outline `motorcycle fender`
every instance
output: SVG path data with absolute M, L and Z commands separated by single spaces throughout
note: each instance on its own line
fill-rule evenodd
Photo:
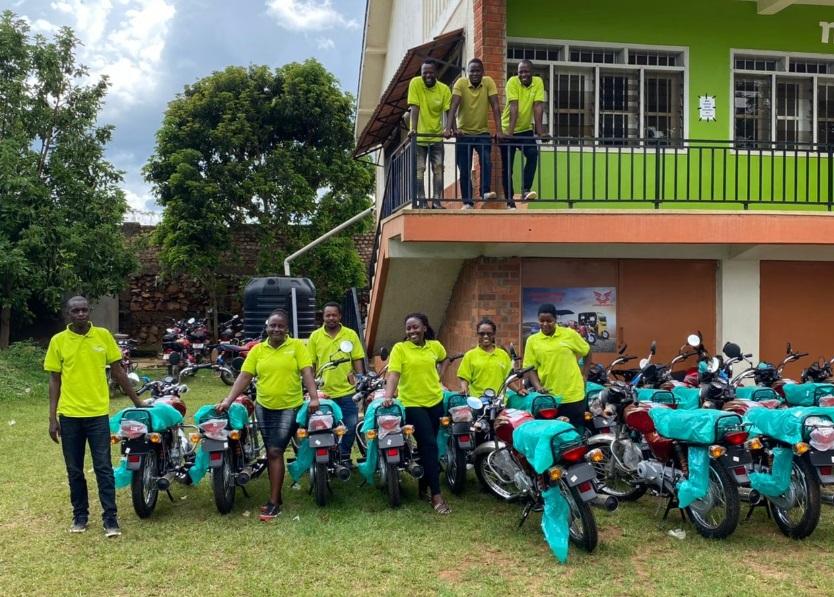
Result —
M 402 434 L 397 433 L 389 435 L 379 441 L 380 448 L 383 449 L 399 447 L 403 446 L 405 444 L 404 437 Z
M 588 438 L 587 443 L 591 448 L 596 447 L 601 445 L 610 446 L 614 442 L 616 438 L 615 434 L 611 433 L 603 433 L 594 435 Z
M 313 449 L 330 447 L 335 445 L 336 443 L 335 437 L 333 433 L 321 433 L 317 434 L 310 434 L 308 440 L 310 445 Z
M 478 456 L 488 454 L 488 453 L 506 448 L 506 444 L 501 441 L 489 441 L 479 444 L 478 447 L 473 451 L 473 456 L 477 457 Z
M 389 455 L 387 449 L 383 451 L 384 457 L 386 462 L 390 464 L 399 464 L 401 460 L 400 450 L 399 449 L 395 455 Z
M 465 450 L 471 450 L 472 446 L 472 445 L 471 435 L 469 441 L 464 441 L 460 439 L 460 437 L 456 438 L 456 442 L 459 448 Z
M 316 463 L 329 463 L 331 459 L 331 452 L 332 451 L 328 450 L 325 454 L 321 455 L 318 454 L 318 451 L 316 451 L 315 460 Z

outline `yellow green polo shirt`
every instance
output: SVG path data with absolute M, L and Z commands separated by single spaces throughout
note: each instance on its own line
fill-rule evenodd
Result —
M 433 87 L 427 87 L 421 77 L 417 76 L 410 81 L 408 90 L 407 103 L 418 107 L 419 111 L 416 133 L 421 134 L 434 134 L 441 135 L 443 130 L 443 113 L 449 110 L 451 103 L 451 92 L 448 86 L 438 80 Z M 434 137 L 417 136 L 418 144 L 426 145 L 443 141 L 442 136 Z
M 563 403 L 571 403 L 583 400 L 585 395 L 585 386 L 583 377 L 577 361 L 577 357 L 585 357 L 591 349 L 588 344 L 575 330 L 557 325 L 553 335 L 547 336 L 540 331 L 528 337 L 525 347 L 523 363 L 523 367 L 535 366 L 541 384 L 555 395 L 561 395 Z
M 505 87 L 506 97 L 506 104 L 502 114 L 502 127 L 505 132 L 509 128 L 510 120 L 510 101 L 518 101 L 518 113 L 514 133 L 530 131 L 533 127 L 533 107 L 535 102 L 545 102 L 545 92 L 542 78 L 538 76 L 533 76 L 530 85 L 525 87 L 517 75 L 510 77 Z
M 465 353 L 457 372 L 457 377 L 469 383 L 469 395 L 479 397 L 488 389 L 498 392 L 512 369 L 512 362 L 508 353 L 498 346 L 493 351 L 489 352 L 478 346 Z
M 497 87 L 493 79 L 488 76 L 483 76 L 481 83 L 478 87 L 472 86 L 468 78 L 461 77 L 456 81 L 451 95 L 460 97 L 460 103 L 456 114 L 457 128 L 465 134 L 489 134 L 488 117 L 490 109 L 489 98 L 498 95 Z
M 323 384 L 321 390 L 331 398 L 343 397 L 354 393 L 354 386 L 348 381 L 348 377 L 353 371 L 352 361 L 364 358 L 365 354 L 358 336 L 355 331 L 342 324 L 335 337 L 331 337 L 323 326 L 312 333 L 308 339 L 307 346 L 313 365 L 314 373 L 320 367 L 333 360 L 350 356 L 351 362 L 343 363 L 334 368 L 330 368 L 322 374 Z M 341 352 L 339 344 L 345 340 L 350 341 L 354 346 L 349 355 Z
M 109 330 L 91 325 L 86 334 L 77 334 L 69 328 L 51 337 L 44 363 L 44 370 L 61 374 L 61 386 L 57 414 L 69 417 L 95 417 L 109 414 L 109 391 L 105 370 L 107 365 L 122 359 L 121 351 Z
M 445 349 L 440 342 L 433 340 L 426 340 L 423 346 L 419 346 L 407 339 L 394 345 L 389 358 L 388 371 L 401 374 L 398 386 L 398 396 L 403 405 L 407 407 L 428 407 L 433 406 L 442 400 L 442 388 L 436 365 L 447 357 Z
M 241 370 L 257 377 L 257 400 L 263 407 L 274 410 L 294 408 L 301 406 L 303 402 L 302 384 L 300 375 L 303 369 L 312 365 L 307 349 L 301 340 L 288 337 L 277 349 L 270 346 L 268 339 L 258 344 L 248 353 Z

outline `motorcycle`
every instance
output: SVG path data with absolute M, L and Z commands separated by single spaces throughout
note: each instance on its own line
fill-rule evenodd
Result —
M 187 408 L 180 397 L 188 391 L 187 386 L 176 383 L 169 377 L 159 381 L 146 382 L 136 394 L 151 393 L 151 398 L 145 401 L 146 408 L 128 408 L 121 411 L 111 419 L 111 442 L 120 444 L 120 451 L 125 459 L 126 469 L 131 475 L 131 494 L 134 510 L 140 518 L 148 518 L 154 511 L 160 490 L 166 492 L 173 502 L 170 489 L 174 479 L 185 484 L 191 484 L 187 472 L 195 460 L 194 446 L 184 429 L 188 428 L 182 423 Z
M 244 320 L 238 315 L 234 315 L 228 320 L 219 324 L 218 326 L 219 330 L 218 339 L 220 343 L 237 344 L 241 344 L 243 338 Z
M 618 422 L 615 434 L 598 434 L 588 439 L 588 446 L 601 449 L 603 456 L 597 467 L 603 492 L 624 500 L 638 499 L 649 488 L 668 498 L 664 519 L 675 506 L 687 514 L 699 534 L 707 538 L 725 538 L 735 530 L 739 520 L 739 497 L 737 485 L 720 459 L 727 451 L 723 444 L 743 445 L 749 435 L 743 428 L 741 417 L 733 413 L 702 409 L 678 411 L 666 405 L 649 402 L 636 402 L 635 390 L 628 384 L 617 382 L 602 392 L 600 398 L 604 407 L 611 410 Z
M 137 347 L 137 342 L 125 334 L 117 334 L 113 335 L 121 352 L 121 359 L 120 363 L 123 369 L 131 381 L 138 382 L 139 378 L 135 374 L 138 365 L 131 360 L 133 350 Z M 110 365 L 106 365 L 106 378 L 111 395 L 117 391 L 124 393 L 119 384 L 112 378 Z
M 788 342 L 786 348 L 786 354 L 782 361 L 776 366 L 769 362 L 762 361 L 757 365 L 754 380 L 757 385 L 772 388 L 781 398 L 785 398 L 784 386 L 798 383 L 795 381 L 782 376 L 785 366 L 802 358 L 808 356 L 808 353 L 800 353 L 793 351 L 791 343 Z
M 204 363 L 200 364 L 190 364 L 179 371 L 179 376 L 180 382 L 184 378 L 196 375 L 197 372 L 201 370 L 211 370 L 216 371 L 218 375 L 225 384 L 230 386 L 233 385 L 236 376 L 230 368 L 216 363 Z
M 356 442 L 361 454 L 363 458 L 367 456 L 367 442 L 365 435 L 362 431 L 364 424 L 364 414 L 368 407 L 373 401 L 384 399 L 385 374 L 387 370 L 387 363 L 378 373 L 371 371 L 364 375 L 357 375 L 355 392 L 353 396 L 353 401 L 361 406 L 362 411 L 359 415 L 355 431 Z M 380 351 L 379 356 L 382 361 L 386 361 L 390 352 L 384 346 Z
M 195 413 L 194 419 L 199 431 L 190 437 L 194 444 L 200 443 L 203 459 L 201 466 L 207 468 L 212 477 L 212 487 L 216 508 L 220 514 L 227 514 L 234 508 L 237 486 L 247 495 L 246 486 L 252 479 L 260 476 L 266 468 L 265 450 L 259 437 L 254 400 L 251 395 L 252 389 L 246 394 L 237 397 L 226 412 L 218 413 L 212 405 L 206 405 Z M 192 470 L 199 468 L 196 463 Z
M 623 372 L 614 368 L 638 357 L 625 354 L 628 345 L 624 345 L 618 352 L 619 356 L 610 363 L 607 368 L 600 364 L 593 365 L 589 371 L 586 386 L 586 398 L 589 410 L 585 413 L 586 425 L 590 434 L 601 433 L 610 433 L 616 423 L 613 417 L 606 416 L 598 398 L 599 394 L 610 382 L 611 378 Z

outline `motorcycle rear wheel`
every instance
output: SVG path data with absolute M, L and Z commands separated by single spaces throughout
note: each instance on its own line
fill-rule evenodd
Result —
M 773 501 L 768 500 L 768 507 L 773 518 L 782 533 L 791 539 L 803 539 L 811 535 L 817 526 L 820 518 L 820 489 L 815 470 L 803 457 L 794 456 L 793 463 L 790 489 L 794 492 L 797 502 L 794 508 L 788 509 L 779 508 Z
M 313 475 L 312 481 L 314 488 L 314 495 L 316 504 L 320 507 L 323 507 L 327 505 L 328 491 L 328 472 L 326 463 L 314 463 L 311 472 Z
M 223 454 L 222 462 L 220 467 L 212 469 L 212 482 L 214 499 L 217 509 L 220 514 L 227 514 L 233 509 L 236 489 L 235 484 L 234 475 L 232 471 L 231 450 L 226 450 Z
M 593 552 L 598 543 L 598 535 L 597 526 L 590 506 L 582 500 L 578 488 L 568 486 L 562 482 L 560 489 L 570 508 L 569 534 L 572 542 L 589 553 Z
M 464 451 L 457 446 L 454 437 L 450 436 L 447 443 L 445 475 L 448 484 L 452 492 L 457 495 L 461 494 L 464 490 L 466 485 L 467 470 L 466 465 L 466 455 Z
M 156 484 L 156 477 L 158 476 L 157 457 L 154 451 L 144 455 L 139 470 L 134 471 L 131 481 L 131 494 L 133 506 L 136 513 L 139 518 L 146 518 L 150 517 L 154 510 L 157 502 L 159 490 Z
M 723 539 L 732 534 L 738 525 L 740 514 L 740 502 L 737 486 L 723 465 L 717 461 L 710 461 L 709 468 L 709 476 L 708 493 L 705 497 L 719 504 L 705 513 L 692 505 L 686 508 L 687 514 L 699 534 L 708 539 Z M 720 508 L 721 512 L 716 517 L 716 511 Z
M 488 457 L 490 453 L 477 455 L 474 465 L 476 476 L 482 487 L 497 498 L 504 501 L 512 501 L 517 499 L 522 496 L 512 481 L 506 482 L 497 475 L 492 469 L 488 461 Z
M 397 465 L 385 462 L 383 456 L 383 460 L 380 464 L 383 483 L 386 489 L 389 505 L 393 508 L 398 508 L 401 504 L 401 496 L 399 480 L 399 471 Z

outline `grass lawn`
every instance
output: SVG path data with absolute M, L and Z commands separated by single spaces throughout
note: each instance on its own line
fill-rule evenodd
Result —
M 21 349 L 0 355 L 0 555 L 0 594 L 289 594 L 340 594 L 363 593 L 406 594 L 566 594 L 627 595 L 834 594 L 834 509 L 824 505 L 820 526 L 808 541 L 796 542 L 783 537 L 761 509 L 727 541 L 706 541 L 676 514 L 662 522 L 663 502 L 647 496 L 612 513 L 595 512 L 600 532 L 600 547 L 590 555 L 572 547 L 568 564 L 559 566 L 545 542 L 535 513 L 522 529 L 516 529 L 521 509 L 480 492 L 473 474 L 464 497 L 447 496 L 454 513 L 447 518 L 433 514 L 428 505 L 415 501 L 416 483 L 407 480 L 403 508 L 389 510 L 381 490 L 360 486 L 359 477 L 334 485 L 334 498 L 327 508 L 317 508 L 307 490 L 306 477 L 301 492 L 285 488 L 285 510 L 279 519 L 266 525 L 257 520 L 258 507 L 265 501 L 268 483 L 265 476 L 249 484 L 250 499 L 239 493 L 234 512 L 223 517 L 215 510 L 208 478 L 194 488 L 174 485 L 172 503 L 162 494 L 153 517 L 140 521 L 133 512 L 128 489 L 117 492 L 123 537 L 107 541 L 101 532 L 92 464 L 87 463 L 91 500 L 91 528 L 83 535 L 68 534 L 71 512 L 61 450 L 48 438 L 46 378 L 36 370 L 38 351 Z M 203 403 L 216 402 L 227 390 L 220 380 L 203 370 L 190 384 L 192 390 L 185 396 L 190 415 Z M 667 531 L 681 526 L 688 534 L 683 541 L 668 536 Z M 114 412 L 129 402 L 119 397 L 112 404 Z

